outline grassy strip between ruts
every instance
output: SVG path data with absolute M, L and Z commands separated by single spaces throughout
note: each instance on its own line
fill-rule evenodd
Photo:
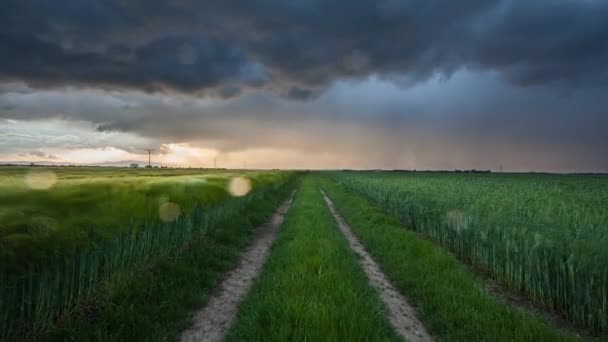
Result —
M 392 329 L 386 315 L 386 309 L 381 303 L 376 292 L 368 284 L 366 277 L 357 260 L 335 223 L 319 192 L 315 176 L 306 176 L 287 216 L 262 273 L 241 305 L 236 320 L 227 337 L 227 341 L 358 341 L 399 340 Z
M 389 216 L 362 198 L 348 192 L 331 180 L 322 178 L 321 185 L 370 254 L 399 290 L 406 295 L 417 308 L 419 317 L 427 327 L 439 340 L 452 341 L 562 341 L 579 340 L 577 336 L 552 328 L 533 314 L 499 301 L 490 295 L 485 289 L 483 283 L 472 274 L 454 257 L 436 245 L 420 238 L 414 233 L 405 229 L 397 220 Z
M 191 312 L 205 301 L 211 289 L 215 286 L 223 274 L 234 266 L 238 260 L 239 253 L 250 241 L 253 228 L 265 222 L 292 190 L 294 186 L 287 184 L 280 189 L 270 192 L 260 199 L 251 203 L 243 213 L 224 221 L 190 244 L 178 257 L 163 258 L 150 267 L 124 276 L 122 281 L 105 285 L 95 299 L 86 305 L 81 305 L 37 340 L 50 341 L 174 341 L 179 333 L 188 325 Z

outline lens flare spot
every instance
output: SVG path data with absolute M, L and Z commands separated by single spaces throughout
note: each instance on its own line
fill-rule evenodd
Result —
M 231 178 L 228 189 L 230 194 L 236 197 L 240 197 L 244 196 L 250 192 L 251 188 L 251 184 L 248 178 L 242 177 L 238 176 L 240 177 L 235 177 Z
M 466 229 L 468 225 L 467 219 L 463 211 L 454 209 L 455 210 L 450 210 L 446 212 L 445 219 L 447 226 L 455 230 L 460 231 Z
M 162 221 L 167 222 L 171 222 L 175 220 L 180 216 L 181 212 L 180 207 L 176 204 L 172 202 L 163 202 L 159 207 L 159 216 Z
M 30 189 L 39 190 L 47 190 L 54 186 L 57 182 L 57 177 L 55 173 L 51 171 L 32 171 L 25 176 L 25 183 Z

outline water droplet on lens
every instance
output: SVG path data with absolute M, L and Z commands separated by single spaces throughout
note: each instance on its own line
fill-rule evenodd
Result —
M 25 177 L 25 182 L 27 186 L 31 189 L 38 190 L 47 190 L 54 186 L 57 181 L 57 177 L 55 173 L 51 171 L 33 171 L 28 173 Z
M 245 196 L 251 189 L 251 184 L 249 180 L 247 178 L 238 176 L 240 177 L 234 177 L 230 180 L 228 188 L 229 192 L 232 196 L 239 197 Z
M 165 202 L 160 205 L 159 210 L 159 218 L 165 222 L 171 222 L 175 220 L 180 216 L 181 212 L 180 207 L 176 204 L 172 202 Z

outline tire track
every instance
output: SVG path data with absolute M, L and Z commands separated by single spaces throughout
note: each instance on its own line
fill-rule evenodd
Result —
M 250 288 L 254 280 L 261 270 L 268 255 L 271 247 L 284 220 L 285 215 L 291 206 L 295 192 L 276 211 L 268 222 L 255 229 L 255 235 L 252 243 L 242 255 L 238 266 L 227 274 L 226 278 L 220 284 L 217 291 L 213 293 L 203 308 L 194 315 L 192 326 L 181 334 L 180 341 L 185 342 L 203 341 L 208 342 L 221 341 L 235 317 L 238 309 L 238 305 Z
M 417 319 L 415 309 L 410 305 L 405 297 L 397 291 L 367 252 L 364 247 L 353 234 L 351 229 L 339 213 L 324 191 L 320 189 L 325 201 L 329 208 L 340 229 L 348 241 L 350 246 L 360 258 L 360 262 L 373 287 L 377 290 L 380 295 L 381 299 L 387 307 L 389 312 L 389 319 L 396 332 L 407 341 L 432 341 L 433 339 L 421 322 Z

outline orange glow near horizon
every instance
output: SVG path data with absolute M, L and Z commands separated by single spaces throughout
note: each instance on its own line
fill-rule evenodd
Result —
M 213 167 L 233 169 L 250 168 L 310 168 L 310 163 L 322 167 L 336 161 L 332 157 L 318 154 L 312 159 L 308 156 L 304 156 L 302 152 L 289 149 L 267 148 L 250 149 L 230 152 L 222 152 L 216 149 L 194 146 L 188 143 L 171 143 L 162 145 L 158 150 L 152 150 L 151 163 L 177 167 Z M 109 163 L 123 163 L 127 165 L 131 163 L 138 163 L 142 166 L 148 163 L 148 152 L 134 153 L 112 147 L 105 148 L 55 149 L 40 149 L 40 151 L 57 157 L 53 159 L 44 158 L 26 154 L 13 154 L 2 156 L 0 162 L 33 162 L 38 163 L 43 162 L 83 164 L 87 165 Z
M 127 160 L 140 157 L 139 155 L 133 154 L 123 150 L 110 147 L 106 148 L 100 149 L 90 149 L 92 148 L 71 150 L 60 154 L 61 158 L 69 162 L 86 164 L 93 163 L 97 163 Z
M 460 162 L 466 159 L 466 155 L 450 154 L 443 156 L 435 155 L 426 159 L 413 153 L 399 154 L 389 163 L 382 159 L 373 159 L 374 154 L 348 153 L 350 151 L 324 151 L 287 148 L 254 148 L 223 152 L 217 149 L 196 146 L 188 143 L 162 144 L 159 149 L 153 151 L 151 159 L 153 164 L 174 167 L 216 168 L 235 169 L 385 169 L 449 170 L 462 168 Z M 27 164 L 31 162 L 44 165 L 45 163 L 111 166 L 127 166 L 132 163 L 137 163 L 142 167 L 148 163 L 148 155 L 145 151 L 134 153 L 111 147 L 101 148 L 60 149 L 56 148 L 34 150 L 36 154 L 24 152 L 0 155 L 0 163 L 12 163 Z M 521 172 L 532 171 L 577 172 L 577 169 L 559 168 L 557 164 L 558 158 L 552 159 L 550 154 L 541 159 L 512 153 L 509 149 L 505 149 L 500 164 L 513 165 L 541 165 L 533 167 L 506 167 L 505 171 Z M 493 164 L 490 160 L 476 169 L 491 169 Z M 440 162 L 442 167 L 430 167 Z
M 209 167 L 213 166 L 213 160 L 219 155 L 219 151 L 212 149 L 194 147 L 186 143 L 181 143 L 177 144 L 166 144 L 161 147 L 163 153 L 156 157 L 160 163 L 169 165 L 182 166 Z

